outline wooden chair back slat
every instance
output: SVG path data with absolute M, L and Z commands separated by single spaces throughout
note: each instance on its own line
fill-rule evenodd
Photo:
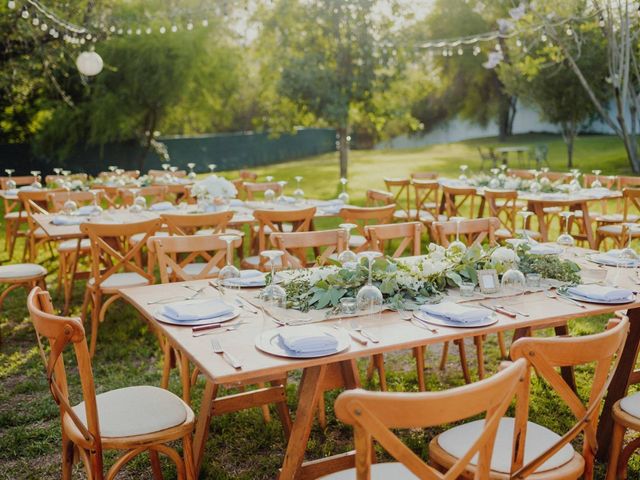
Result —
M 463 220 L 459 222 L 459 235 L 462 242 L 469 246 L 480 244 L 486 239 L 491 247 L 496 245 L 495 231 L 499 228 L 500 222 L 497 218 L 493 217 L 479 219 Z M 435 242 L 447 248 L 451 242 L 451 238 L 456 237 L 457 225 L 457 221 L 449 221 L 445 222 L 433 222 L 433 231 L 435 234 Z
M 27 176 L 14 176 L 10 177 L 6 176 L 0 177 L 0 189 L 5 190 L 7 189 L 7 183 L 10 179 L 14 181 L 16 186 L 21 186 L 30 185 L 36 180 L 36 176 L 29 175 Z
M 395 204 L 379 207 L 344 207 L 340 210 L 339 215 L 343 220 L 344 223 L 351 223 L 356 225 L 356 230 L 359 235 L 366 237 L 365 227 L 374 224 L 388 224 L 392 222 L 395 209 Z M 355 251 L 362 251 L 368 247 L 366 243 Z
M 411 180 L 408 178 L 384 178 L 384 182 L 388 192 L 393 193 L 393 201 L 389 203 L 395 203 L 400 210 L 406 214 L 406 218 L 410 220 L 411 201 L 410 197 L 411 185 Z
M 516 227 L 518 205 L 517 204 L 518 195 L 517 191 L 485 189 L 484 196 L 489 212 L 490 216 L 494 217 L 499 219 L 502 228 L 507 229 L 512 236 L 516 237 L 517 225 Z
M 70 199 L 74 201 L 79 206 L 92 204 L 94 200 L 93 192 L 89 191 L 75 191 L 73 192 L 58 192 L 50 193 L 48 196 L 49 203 L 51 208 L 51 212 L 58 212 L 63 210 L 65 202 Z M 101 204 L 104 197 L 104 191 L 99 190 L 95 192 L 97 201 L 99 206 Z
M 392 240 L 400 240 L 400 243 L 391 256 L 397 258 L 403 255 L 407 249 L 410 249 L 409 255 L 421 255 L 421 236 L 424 225 L 419 222 L 407 222 L 394 224 L 366 226 L 364 230 L 369 241 L 370 248 L 384 253 L 386 243 Z
M 124 206 L 129 206 L 133 204 L 136 195 L 145 197 L 150 200 L 150 204 L 161 202 L 167 200 L 169 194 L 169 190 L 167 186 L 149 186 L 135 189 L 125 188 L 121 188 L 119 191 L 119 195 L 122 200 Z
M 187 174 L 186 170 L 178 170 L 175 172 L 168 172 L 164 170 L 161 170 L 151 169 L 148 171 L 148 175 L 155 178 L 157 177 L 161 177 L 167 174 L 168 173 L 173 176 L 180 178 L 184 178 Z
M 328 230 L 307 232 L 285 233 L 273 233 L 270 238 L 271 244 L 280 250 L 285 251 L 282 258 L 283 268 L 293 268 L 295 269 L 320 266 L 327 264 L 328 260 L 331 255 L 341 253 L 346 247 L 346 233 L 344 229 L 337 229 L 333 230 Z M 314 252 L 313 259 L 310 262 L 308 253 L 311 248 Z
M 169 235 L 194 235 L 196 231 L 207 228 L 213 230 L 213 234 L 223 233 L 226 229 L 229 222 L 233 217 L 233 212 L 227 211 L 225 212 L 219 212 L 195 214 L 162 214 L 161 217 L 168 229 Z
M 258 239 L 258 247 L 260 252 L 266 250 L 268 245 L 268 235 L 272 233 L 283 232 L 283 224 L 288 223 L 292 225 L 293 232 L 305 232 L 310 230 L 316 211 L 315 206 L 310 208 L 287 210 L 255 210 L 253 213 L 254 218 L 258 221 L 258 229 L 257 233 Z
M 415 200 L 415 206 L 417 213 L 425 211 L 431 214 L 434 219 L 437 219 L 439 214 L 439 196 L 440 186 L 438 180 L 431 180 L 427 179 L 423 180 L 419 179 L 414 179 L 412 183 L 413 184 Z
M 242 180 L 255 182 L 258 178 L 258 174 L 254 172 L 247 170 L 243 170 L 245 169 L 239 171 L 239 176 Z
M 392 193 L 385 191 L 378 190 L 374 189 L 369 189 L 366 193 L 366 206 L 371 207 L 386 206 L 394 203 L 394 197 Z
M 439 174 L 436 172 L 415 172 L 410 175 L 412 180 L 436 180 L 439 178 Z
M 580 433 L 584 435 L 582 454 L 586 461 L 592 463 L 597 449 L 596 434 L 598 417 L 601 405 L 618 363 L 629 328 L 629 318 L 610 320 L 607 330 L 601 333 L 577 337 L 521 338 L 512 345 L 510 351 L 512 359 L 526 359 L 528 368 L 527 379 L 532 369 L 552 387 L 559 397 L 569 408 L 577 421 L 556 443 L 527 464 L 523 466 L 530 391 L 529 381 L 525 383 L 518 395 L 514 434 L 514 445 L 518 446 L 513 458 L 512 473 L 515 478 L 525 478 L 536 470 L 563 447 L 573 441 Z M 595 362 L 594 373 L 588 400 L 585 404 L 557 371 L 559 367 L 576 366 Z
M 625 187 L 623 190 L 623 222 L 627 222 L 630 215 L 640 215 L 640 188 L 631 188 Z
M 499 423 L 519 387 L 526 379 L 526 361 L 518 360 L 493 376 L 475 383 L 440 392 L 408 393 L 373 392 L 356 389 L 341 393 L 335 404 L 336 414 L 341 421 L 354 426 L 356 450 L 356 473 L 358 479 L 370 478 L 373 439 L 379 442 L 386 451 L 420 479 L 456 479 L 463 472 L 475 455 L 479 455 L 475 476 L 476 480 L 488 478 L 494 441 Z M 485 412 L 485 420 L 482 432 L 470 448 L 447 472 L 443 473 L 428 465 L 393 434 L 391 429 L 425 428 L 466 419 Z
M 246 192 L 247 200 L 254 201 L 257 193 L 262 193 L 269 189 L 274 191 L 276 195 L 280 195 L 282 192 L 282 186 L 276 182 L 247 182 L 245 181 L 243 185 L 243 190 Z
M 475 216 L 476 189 L 473 187 L 457 187 L 444 185 L 442 188 L 443 196 L 445 204 L 445 212 L 448 217 L 461 216 L 465 216 L 469 218 L 474 218 Z M 464 215 L 462 211 L 464 207 L 469 209 L 468 215 Z

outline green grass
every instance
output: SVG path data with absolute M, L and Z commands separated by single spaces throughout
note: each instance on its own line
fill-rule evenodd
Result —
M 10 294 L 0 314 L 2 337 L 0 353 L 0 479 L 57 479 L 60 475 L 60 430 L 58 409 L 49 392 L 25 305 L 26 293 L 19 291 Z M 276 476 L 286 447 L 277 417 L 269 424 L 263 423 L 260 411 L 252 410 L 216 418 L 212 422 L 201 479 L 270 479 Z M 118 301 L 110 309 L 101 331 L 93 367 L 98 392 L 129 385 L 159 384 L 161 355 L 155 337 L 133 308 Z M 349 187 L 353 200 L 361 203 L 365 188 L 383 188 L 382 178 L 388 176 L 400 177 L 414 171 L 434 170 L 444 174 L 457 174 L 460 163 L 467 163 L 476 171 L 479 167 L 475 145 L 496 143 L 491 139 L 478 140 L 405 151 L 358 151 L 351 154 Z M 303 187 L 310 197 L 332 198 L 337 192 L 338 164 L 334 154 L 280 164 L 258 170 L 262 177 L 268 173 L 279 179 L 293 180 L 294 175 L 304 175 Z M 576 144 L 576 164 L 584 170 L 601 167 L 606 173 L 627 173 L 626 161 L 620 143 L 613 137 L 584 137 Z M 307 458 L 317 458 L 352 448 L 351 430 L 334 419 L 332 401 L 328 401 L 328 428 L 313 427 Z M 567 409 L 558 407 L 558 400 L 542 383 L 534 381 L 531 419 L 562 433 L 572 422 Z M 413 360 L 408 351 L 387 355 L 388 384 L 392 391 L 417 391 L 417 383 Z M 433 347 L 428 354 L 426 376 L 429 390 L 446 389 L 463 383 L 455 350 L 451 353 L 446 371 L 438 370 L 439 350 Z M 552 167 L 560 167 L 564 161 L 563 144 L 556 136 L 517 136 L 509 144 L 548 143 Z M 417 452 L 425 456 L 428 441 L 440 428 L 400 432 L 401 437 Z M 570 322 L 572 334 L 586 334 L 601 330 L 606 319 L 599 317 Z M 131 463 L 122 478 L 150 478 L 150 467 L 147 458 L 143 456 Z M 49 261 L 46 253 L 42 252 L 39 260 L 52 272 L 48 280 L 56 306 L 63 302 L 55 289 L 56 261 Z M 499 362 L 495 337 L 490 335 L 486 348 L 488 372 L 495 371 Z M 295 388 L 301 372 L 292 372 L 287 396 L 293 412 L 296 404 Z M 591 369 L 585 368 L 576 372 L 581 392 L 586 393 Z M 74 314 L 78 314 L 85 284 L 79 281 L 74 292 Z M 202 379 L 193 391 L 193 408 L 198 412 L 203 386 Z M 72 375 L 70 379 L 73 397 L 77 402 L 79 393 L 78 378 Z M 175 393 L 180 393 L 179 380 L 174 372 L 170 387 Z M 634 460 L 630 473 L 632 477 L 640 474 L 640 464 Z M 166 478 L 175 478 L 172 467 L 165 461 Z M 5 263 L 4 240 L 0 238 L 0 260 Z M 334 226 L 336 221 L 319 222 L 319 228 Z M 474 358 L 469 348 L 470 368 L 475 372 Z M 74 478 L 82 478 L 82 468 L 78 467 Z M 332 400 L 340 392 L 330 392 L 327 397 Z M 603 468 L 599 465 L 598 478 L 603 478 Z M 113 455 L 108 455 L 107 466 L 113 461 Z M 368 388 L 378 388 L 375 381 Z

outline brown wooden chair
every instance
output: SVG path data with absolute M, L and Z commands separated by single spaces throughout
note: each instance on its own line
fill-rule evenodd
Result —
M 0 293 L 0 309 L 2 309 L 3 303 L 7 296 L 15 289 L 22 287 L 29 290 L 37 286 L 42 288 L 46 288 L 45 279 L 48 271 L 39 264 L 25 263 L 19 264 L 9 264 L 0 266 L 0 284 L 7 284 L 6 288 Z M 0 331 L 0 342 L 2 338 Z
M 94 200 L 94 192 L 90 191 L 73 191 L 69 192 L 57 191 L 49 194 L 48 199 L 51 212 L 60 212 L 64 210 L 64 205 L 67 200 L 73 200 L 79 207 L 92 204 Z M 104 192 L 98 189 L 95 193 L 95 198 L 98 205 L 100 205 L 104 199 Z
M 257 244 L 257 254 L 246 257 L 242 260 L 241 264 L 243 268 L 256 269 L 267 271 L 271 269 L 271 263 L 265 258 L 258 253 L 267 249 L 270 245 L 269 236 L 273 233 L 287 233 L 283 227 L 288 224 L 291 232 L 305 232 L 311 230 L 312 222 L 316 212 L 316 207 L 288 210 L 254 210 L 253 215 L 258 223 L 257 230 L 251 230 L 253 238 L 252 237 L 251 245 Z M 274 267 L 278 269 L 282 268 L 282 257 L 279 257 L 278 262 Z
M 166 225 L 170 235 L 210 235 L 224 233 L 228 230 L 227 226 L 233 217 L 233 211 L 190 214 L 183 214 L 167 213 L 161 214 L 161 218 Z
M 351 223 L 357 225 L 356 230 L 358 234 L 351 234 L 349 240 L 349 247 L 356 252 L 365 251 L 368 247 L 368 243 L 366 238 L 365 227 L 372 224 L 388 224 L 392 222 L 393 216 L 395 209 L 395 204 L 379 207 L 343 207 L 338 214 L 343 219 L 343 223 Z
M 91 243 L 91 277 L 87 282 L 82 311 L 82 316 L 86 321 L 88 308 L 91 304 L 91 336 L 90 347 L 91 357 L 95 354 L 97 342 L 99 324 L 104 320 L 107 309 L 115 301 L 121 297 L 120 289 L 129 287 L 153 284 L 154 279 L 153 275 L 142 268 L 139 258 L 142 247 L 146 245 L 147 239 L 160 229 L 162 221 L 158 218 L 135 223 L 121 224 L 110 224 L 84 223 L 80 225 L 81 232 L 87 236 Z M 131 236 L 140 233 L 144 234 L 143 240 L 132 246 L 129 240 Z M 107 301 L 102 301 L 104 296 L 108 296 Z
M 343 228 L 334 230 L 329 230 L 305 232 L 279 233 L 272 233 L 270 237 L 270 242 L 275 248 L 284 252 L 282 259 L 282 267 L 285 269 L 294 269 L 315 267 L 319 266 L 326 265 L 331 257 L 336 255 L 343 251 L 346 247 L 346 232 Z M 308 255 L 311 249 L 313 255 Z
M 410 221 L 416 218 L 415 211 L 413 211 L 411 199 L 411 179 L 407 178 L 384 178 L 384 182 L 388 192 L 392 193 L 393 197 L 393 201 L 389 203 L 395 203 L 397 208 L 393 215 L 394 220 L 405 221 Z
M 148 172 L 148 176 L 156 178 L 157 177 L 161 177 L 167 174 L 180 178 L 184 178 L 187 174 L 186 170 L 178 170 L 174 172 L 165 171 L 165 170 L 150 169 Z
M 93 184 L 92 189 L 97 190 L 101 190 L 103 193 L 103 197 L 106 202 L 110 208 L 117 208 L 122 205 L 122 200 L 120 196 L 120 192 L 122 189 L 122 187 Z
M 480 478 L 505 479 L 518 478 L 554 480 L 565 479 L 592 478 L 594 458 L 597 449 L 596 438 L 598 419 L 604 396 L 619 360 L 629 327 L 628 318 L 611 320 L 608 330 L 601 333 L 577 337 L 520 338 L 511 347 L 512 360 L 527 360 L 527 371 L 517 398 L 515 418 L 503 418 L 498 426 L 497 440 L 502 447 L 494 451 L 489 474 L 485 474 Z M 577 421 L 562 436 L 528 420 L 530 405 L 530 378 L 533 369 L 567 406 Z M 482 431 L 484 421 L 480 420 L 453 428 L 437 436 L 431 441 L 429 450 L 432 463 L 445 468 L 457 463 L 469 445 L 474 443 Z M 595 364 L 594 373 L 586 406 L 556 370 L 560 367 L 573 367 L 586 364 Z M 576 452 L 571 444 L 582 434 L 582 455 Z M 464 475 L 469 477 L 477 473 L 477 468 L 472 460 Z
M 471 463 L 475 463 L 475 480 L 488 479 L 492 457 L 495 453 L 496 433 L 502 419 L 519 387 L 525 381 L 526 361 L 517 360 L 492 377 L 473 384 L 438 392 L 418 393 L 404 393 L 370 392 L 358 389 L 346 391 L 339 396 L 335 404 L 336 415 L 342 421 L 354 427 L 355 459 L 356 468 L 321 477 L 323 480 L 370 479 L 398 479 L 419 478 L 432 480 L 460 478 Z M 396 429 L 410 429 L 421 430 L 470 418 L 481 414 L 485 417 L 474 442 L 470 443 L 463 454 L 444 472 L 427 464 L 411 449 L 400 441 L 391 430 Z M 399 463 L 371 463 L 375 455 L 373 444 L 374 440 Z
M 242 180 L 247 181 L 255 182 L 258 178 L 258 174 L 249 170 L 244 169 L 239 171 L 239 176 Z
M 500 190 L 484 189 L 484 195 L 485 201 L 489 212 L 489 216 L 497 218 L 500 222 L 500 226 L 494 233 L 498 240 L 503 240 L 517 237 L 525 234 L 529 237 L 537 240 L 541 238 L 540 233 L 529 229 L 525 230 L 517 227 L 518 218 L 517 214 L 519 206 L 518 203 L 518 193 L 514 190 Z
M 119 191 L 119 196 L 122 200 L 123 206 L 132 206 L 136 195 L 145 197 L 149 203 L 148 205 L 168 200 L 169 191 L 168 187 L 163 185 L 164 186 L 151 186 L 136 188 L 121 188 Z
M 85 173 L 75 173 L 67 177 L 63 175 L 47 175 L 45 178 L 45 185 L 54 185 L 58 182 L 62 180 L 63 181 L 67 179 L 72 180 L 78 180 L 84 183 L 88 182 L 88 175 Z
M 254 201 L 257 193 L 263 193 L 267 190 L 271 190 L 275 192 L 276 195 L 280 195 L 282 192 L 282 186 L 276 182 L 248 182 L 244 181 L 243 185 L 243 189 L 246 193 L 247 200 Z
M 631 224 L 635 224 L 640 217 L 640 188 L 623 188 L 623 211 L 620 219 L 620 223 L 610 223 L 599 226 L 596 230 L 596 248 L 599 249 L 602 242 L 608 239 L 612 239 L 618 248 L 624 247 L 628 242 L 630 236 L 634 238 L 640 237 L 640 224 L 636 230 L 629 228 Z
M 53 258 L 53 251 L 51 247 L 52 239 L 38 224 L 33 217 L 34 214 L 49 214 L 49 209 L 48 200 L 51 190 L 37 190 L 33 191 L 19 191 L 18 196 L 26 214 L 28 229 L 23 257 L 28 259 L 32 262 L 36 260 L 39 247 L 48 247 Z M 60 189 L 55 191 L 61 191 Z
M 375 189 L 368 189 L 366 192 L 366 207 L 377 207 L 389 205 L 394 203 L 393 198 L 393 194 L 389 192 Z
M 455 238 L 457 231 L 462 241 L 468 246 L 479 244 L 487 240 L 490 246 L 496 246 L 496 232 L 500 226 L 500 220 L 493 217 L 479 219 L 466 219 L 459 222 L 451 220 L 446 222 L 433 222 L 433 228 L 435 235 L 435 241 L 446 248 L 450 243 L 452 238 Z
M 8 253 L 10 261 L 12 259 L 17 238 L 26 236 L 26 232 L 19 227 L 27 223 L 26 213 L 23 209 L 20 200 L 13 200 L 3 197 L 5 228 L 5 249 Z M 36 180 L 36 176 L 20 176 L 16 177 L 11 177 L 17 187 L 31 184 Z M 8 177 L 0 177 L 0 190 L 8 190 L 7 184 L 10 178 Z
M 440 213 L 439 202 L 439 198 L 440 186 L 438 180 L 426 180 L 414 179 L 412 182 L 414 190 L 415 206 L 415 218 L 429 227 L 435 221 L 444 221 L 447 219 L 446 215 Z
M 127 170 L 122 173 L 122 176 L 127 177 L 129 177 L 135 179 L 139 178 L 140 174 L 140 170 Z M 110 171 L 103 171 L 98 174 L 98 178 L 102 178 L 114 176 L 114 173 Z
M 478 215 L 475 208 L 476 204 L 476 191 L 475 187 L 459 187 L 443 185 L 442 188 L 442 193 L 444 204 L 440 206 L 441 210 L 441 213 L 445 213 L 448 218 L 455 217 L 461 217 L 474 218 Z
M 439 177 L 439 173 L 435 172 L 415 172 L 410 174 L 411 179 L 414 180 L 437 180 Z
M 55 316 L 49 293 L 37 287 L 30 292 L 27 304 L 36 335 L 52 396 L 59 407 L 62 426 L 62 480 L 71 480 L 74 461 L 78 458 L 83 462 L 87 476 L 93 480 L 112 479 L 128 462 L 141 453 L 148 451 L 150 455 L 154 478 L 162 478 L 159 454 L 164 454 L 176 464 L 178 479 L 195 479 L 192 442 L 195 419 L 192 409 L 178 397 L 167 390 L 149 386 L 134 386 L 109 391 L 96 395 L 90 357 L 87 346 L 84 328 L 79 318 Z M 72 407 L 63 353 L 71 344 L 74 350 L 80 382 L 82 402 Z M 104 475 L 103 452 L 109 450 L 125 451 Z M 166 443 L 182 440 L 183 458 Z M 45 352 L 44 339 L 48 340 L 50 348 Z

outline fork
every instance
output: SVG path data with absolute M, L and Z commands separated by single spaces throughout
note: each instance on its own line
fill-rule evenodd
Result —
M 197 296 L 204 290 L 202 289 L 198 291 L 193 291 L 195 292 L 191 295 L 182 297 L 177 296 L 175 297 L 166 298 L 147 302 L 147 305 L 152 305 L 170 303 L 176 301 L 186 301 L 194 299 Z
M 587 307 L 586 306 L 574 300 L 564 296 L 557 293 L 553 293 L 549 290 L 545 290 L 545 294 L 548 298 L 560 300 L 564 300 L 565 302 L 575 306 L 577 306 L 584 309 Z
M 424 322 L 414 316 L 411 312 L 407 311 L 397 311 L 400 315 L 402 320 L 409 321 L 413 324 L 418 327 L 429 331 L 434 334 L 439 333 L 437 329 L 431 327 Z
M 219 324 L 221 326 L 215 327 L 217 326 L 208 326 L 208 328 L 203 328 L 198 330 L 192 329 L 192 337 L 196 338 L 200 336 L 207 335 L 215 333 L 222 333 L 236 330 L 242 325 L 248 322 L 238 322 L 231 325 L 223 326 Z
M 353 320 L 350 323 L 350 327 L 355 331 L 359 333 L 363 336 L 367 338 L 373 343 L 379 343 L 379 339 L 368 332 L 357 322 L 357 321 Z
M 506 306 L 495 304 L 494 306 L 497 308 L 514 313 L 514 314 L 519 315 L 526 317 L 528 317 L 531 315 L 528 313 L 517 310 L 510 306 Z
M 213 350 L 216 354 L 220 354 L 227 363 L 235 369 L 241 369 L 242 365 L 240 361 L 235 357 L 228 352 L 223 349 L 220 339 L 216 338 L 211 338 L 211 345 Z

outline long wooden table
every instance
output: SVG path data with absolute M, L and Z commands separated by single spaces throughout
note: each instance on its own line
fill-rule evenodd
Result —
M 621 309 L 629 309 L 631 328 L 618 369 L 607 396 L 598 434 L 601 445 L 607 445 L 612 427 L 610 412 L 612 404 L 625 394 L 640 342 L 640 300 L 621 306 L 586 304 L 581 308 L 563 301 L 550 299 L 542 292 L 503 298 L 497 302 L 527 312 L 531 316 L 512 318 L 500 315 L 497 323 L 488 327 L 464 329 L 460 328 L 437 327 L 437 333 L 433 333 L 402 319 L 397 313 L 388 311 L 376 316 L 359 317 L 360 324 L 381 340 L 378 344 L 364 346 L 353 341 L 347 351 L 328 357 L 308 359 L 292 359 L 273 356 L 258 350 L 254 344 L 256 336 L 266 329 L 277 327 L 271 320 L 243 311 L 242 319 L 249 322 L 236 330 L 217 335 L 224 340 L 225 348 L 242 362 L 242 370 L 234 370 L 218 355 L 214 355 L 208 337 L 192 337 L 191 328 L 165 324 L 154 319 L 159 306 L 147 303 L 176 295 L 185 295 L 184 283 L 195 287 L 207 285 L 205 280 L 172 284 L 139 287 L 122 290 L 123 297 L 136 307 L 152 326 L 164 335 L 173 347 L 199 368 L 206 378 L 206 386 L 199 413 L 194 442 L 197 468 L 201 465 L 211 417 L 211 406 L 219 385 L 284 374 L 293 370 L 302 369 L 303 373 L 298 392 L 298 405 L 280 475 L 281 479 L 306 479 L 353 466 L 353 455 L 347 454 L 303 463 L 317 402 L 324 390 L 340 387 L 353 388 L 359 386 L 359 379 L 355 363 L 356 359 L 376 354 L 442 343 L 451 340 L 504 331 L 516 330 L 516 337 L 528 335 L 536 328 L 565 325 L 568 320 L 593 315 L 610 314 Z M 600 268 L 580 258 L 571 258 L 592 271 Z M 213 297 L 220 294 L 208 287 L 204 296 Z M 630 288 L 636 288 L 629 279 L 623 278 L 621 283 Z M 326 321 L 330 325 L 337 321 Z M 585 270 L 584 275 L 591 274 Z

